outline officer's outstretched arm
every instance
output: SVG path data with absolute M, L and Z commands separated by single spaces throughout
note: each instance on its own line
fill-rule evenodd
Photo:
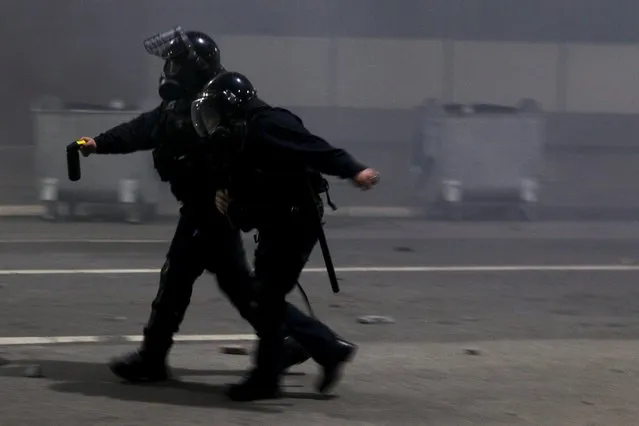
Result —
M 368 168 L 354 159 L 349 153 L 342 149 L 334 147 L 323 139 L 309 132 L 295 115 L 282 111 L 276 111 L 262 117 L 256 117 L 256 136 L 271 149 L 275 150 L 280 156 L 288 161 L 300 162 L 321 173 L 346 179 L 352 179 Z
M 160 119 L 161 109 L 158 107 L 150 111 L 143 113 L 132 120 L 121 124 L 95 137 L 95 152 L 98 154 L 125 154 L 143 150 L 153 149 L 155 146 L 155 141 L 152 135 L 155 127 Z

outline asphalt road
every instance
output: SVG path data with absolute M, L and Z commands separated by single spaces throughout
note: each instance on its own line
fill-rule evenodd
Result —
M 130 226 L 93 223 L 47 225 L 36 221 L 6 220 L 0 221 L 0 356 L 10 363 L 0 368 L 0 425 L 187 425 L 212 424 L 237 425 L 436 425 L 635 426 L 639 410 L 636 397 L 639 341 L 639 224 L 426 224 L 416 221 L 346 220 L 330 222 L 329 236 L 343 291 L 332 295 L 317 252 L 302 279 L 317 314 L 341 335 L 360 344 L 360 350 L 333 399 L 324 401 L 312 392 L 316 369 L 311 362 L 297 368 L 286 379 L 287 398 L 269 403 L 230 404 L 220 395 L 223 384 L 238 380 L 251 358 L 220 354 L 221 341 L 178 342 L 170 360 L 180 381 L 160 386 L 127 386 L 112 378 L 104 364 L 109 357 L 136 347 L 113 339 L 106 343 L 28 345 L 30 337 L 140 335 L 157 287 L 158 272 L 173 228 L 169 225 Z M 181 336 L 209 336 L 208 341 L 251 332 L 217 291 L 213 277 L 204 275 L 198 282 Z M 392 324 L 363 325 L 356 321 L 362 315 L 379 315 L 393 318 Z M 41 365 L 45 378 L 25 378 L 26 366 Z M 298 293 L 290 301 L 302 303 Z

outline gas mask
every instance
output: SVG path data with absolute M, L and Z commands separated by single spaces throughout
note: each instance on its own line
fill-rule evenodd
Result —
M 165 61 L 162 73 L 159 80 L 158 92 L 161 98 L 166 101 L 171 101 L 190 98 L 196 94 L 198 89 L 201 78 L 196 70 L 180 61 L 170 59 Z
M 158 92 L 161 98 L 166 101 L 172 101 L 194 97 L 205 82 L 211 71 L 208 63 L 200 58 L 191 41 L 186 34 L 179 26 L 174 29 L 163 33 L 157 34 L 145 40 L 144 45 L 147 52 L 164 60 L 163 70 L 159 80 Z

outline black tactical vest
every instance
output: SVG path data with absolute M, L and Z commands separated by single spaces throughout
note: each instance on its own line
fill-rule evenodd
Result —
M 203 193 L 207 178 L 207 172 L 206 158 L 198 148 L 201 142 L 191 124 L 190 117 L 190 103 L 181 101 L 163 102 L 161 117 L 152 135 L 157 142 L 156 147 L 153 151 L 154 165 L 162 181 L 169 182 L 174 196 L 182 203 L 196 200 L 207 195 Z

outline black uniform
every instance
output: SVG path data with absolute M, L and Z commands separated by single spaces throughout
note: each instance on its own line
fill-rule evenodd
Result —
M 307 131 L 298 117 L 283 109 L 262 109 L 258 107 L 247 130 L 247 145 L 244 152 L 245 157 L 239 170 L 247 174 L 235 182 L 231 182 L 230 193 L 232 198 L 236 194 L 239 205 L 247 209 L 237 220 L 248 220 L 260 233 L 254 264 L 256 279 L 264 287 L 260 295 L 260 325 L 262 334 L 258 350 L 257 371 L 265 376 L 265 381 L 274 380 L 279 371 L 275 368 L 282 344 L 277 330 L 281 327 L 285 313 L 285 297 L 294 287 L 318 239 L 317 222 L 323 213 L 317 192 L 321 190 L 321 179 L 316 172 L 307 172 L 306 168 L 345 178 L 351 178 L 366 168 L 341 149 L 334 148 L 320 138 Z M 293 335 L 306 348 L 313 359 L 328 370 L 318 387 L 324 392 L 334 379 L 333 374 L 338 365 L 352 356 L 353 346 L 342 344 L 333 352 L 313 351 L 306 343 L 303 336 Z M 243 399 L 243 392 L 239 389 L 236 399 Z M 309 190 L 309 182 L 313 188 L 314 194 Z
M 198 31 L 185 31 L 178 27 L 170 31 L 150 37 L 143 43 L 147 52 L 164 60 L 163 71 L 159 81 L 158 91 L 164 102 L 153 110 L 95 137 L 98 154 L 124 154 L 136 151 L 153 149 L 154 163 L 162 180 L 170 183 L 172 192 L 182 204 L 180 219 L 161 274 L 159 290 L 153 303 L 151 316 L 144 330 L 144 341 L 140 350 L 111 362 L 110 367 L 115 374 L 129 380 L 161 380 L 167 377 L 166 356 L 172 344 L 172 336 L 179 328 L 189 304 L 194 282 L 206 270 L 214 273 L 221 289 L 236 307 L 242 316 L 250 322 L 259 334 L 254 306 L 254 285 L 239 231 L 232 229 L 227 220 L 213 208 L 216 180 L 209 172 L 210 151 L 202 150 L 201 140 L 194 130 L 189 116 L 190 102 L 206 82 L 223 71 L 218 47 L 212 38 Z M 316 351 L 333 351 L 334 335 L 326 326 L 304 314 L 291 305 L 286 305 L 287 330 L 280 329 L 281 336 L 291 333 L 307 337 L 307 344 Z M 279 361 L 280 369 L 308 360 L 306 352 L 292 339 L 286 338 L 287 349 Z
M 95 138 L 99 154 L 124 154 L 136 151 L 153 149 L 154 159 L 160 175 L 170 183 L 173 194 L 182 203 L 179 222 L 161 273 L 159 290 L 152 306 L 152 312 L 144 332 L 145 339 L 140 352 L 147 362 L 142 375 L 140 362 L 132 362 L 131 356 L 138 357 L 139 353 L 133 354 L 123 361 L 116 361 L 111 365 L 115 373 L 128 379 L 135 379 L 139 376 L 152 380 L 165 379 L 165 358 L 172 344 L 172 335 L 178 331 L 189 304 L 194 282 L 205 270 L 215 274 L 220 288 L 244 318 L 251 323 L 259 335 L 261 329 L 256 325 L 255 312 L 252 306 L 254 287 L 251 269 L 247 262 L 240 232 L 229 225 L 228 218 L 222 216 L 214 207 L 215 183 L 207 171 L 209 158 L 200 151 L 199 139 L 184 112 L 184 104 L 172 101 L 104 133 Z M 291 304 L 286 305 L 285 333 L 292 335 L 308 352 L 329 354 L 335 348 L 335 335 L 325 325 L 303 313 Z M 292 339 L 288 339 L 286 351 L 280 365 L 285 368 L 304 361 L 309 357 Z
M 152 313 L 144 332 L 145 337 L 141 350 L 112 361 L 110 367 L 115 374 L 129 380 L 163 380 L 167 375 L 165 359 L 171 345 L 173 333 L 177 332 L 189 304 L 194 282 L 205 270 L 215 272 L 220 287 L 244 317 L 250 320 L 250 271 L 239 235 L 231 229 L 225 219 L 208 210 L 206 192 L 210 183 L 200 177 L 207 166 L 196 156 L 183 156 L 188 150 L 192 153 L 198 139 L 190 123 L 189 110 L 190 102 L 205 83 L 223 70 L 220 60 L 220 52 L 214 40 L 206 34 L 196 31 L 185 31 L 178 27 L 145 40 L 144 45 L 147 52 L 164 60 L 164 67 L 159 80 L 158 93 L 164 101 L 161 105 L 129 122 L 120 125 L 96 137 L 97 154 L 124 154 L 136 151 L 153 149 L 154 161 L 162 180 L 170 182 L 172 193 L 183 203 L 179 223 L 162 270 L 159 291 L 153 303 Z M 290 351 L 285 361 L 285 366 L 304 361 L 308 357 L 294 341 L 288 340 Z M 304 323 L 303 315 L 291 308 L 292 316 Z
M 231 199 L 228 214 L 232 222 L 243 229 L 258 229 L 259 235 L 254 267 L 259 288 L 258 303 L 258 318 L 260 337 L 256 367 L 246 381 L 229 389 L 229 396 L 239 401 L 272 397 L 278 394 L 279 369 L 277 361 L 282 349 L 280 329 L 285 317 L 286 307 L 285 297 L 295 285 L 318 239 L 318 222 L 323 212 L 319 195 L 324 181 L 320 173 L 346 178 L 353 178 L 366 167 L 353 159 L 346 151 L 331 146 L 324 140 L 312 134 L 305 128 L 301 119 L 285 109 L 270 107 L 255 96 L 255 91 L 245 77 L 237 73 L 224 73 L 208 84 L 200 98 L 194 102 L 192 109 L 194 124 L 200 134 L 209 134 L 213 143 L 221 145 L 236 143 L 239 149 L 227 163 L 227 179 L 225 183 Z M 325 391 L 335 382 L 341 365 L 352 357 L 355 351 L 355 346 L 337 339 L 334 352 L 313 351 L 312 346 L 305 346 L 304 336 L 293 335 L 324 368 L 324 376 L 318 386 L 320 391 Z

